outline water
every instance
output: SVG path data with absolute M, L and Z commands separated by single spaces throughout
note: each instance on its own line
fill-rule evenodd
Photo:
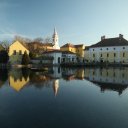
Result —
M 65 128 L 95 128 L 93 127 L 102 128 L 128 128 L 128 88 L 128 68 L 101 68 L 83 68 L 76 69 L 60 68 L 54 67 L 51 72 L 32 72 L 28 70 L 22 69 L 13 69 L 9 71 L 5 70 L 0 70 L 0 127 L 3 128 Z

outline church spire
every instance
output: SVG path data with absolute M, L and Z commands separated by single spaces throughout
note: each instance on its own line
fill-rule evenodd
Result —
M 57 33 L 56 28 L 54 28 L 54 32 L 52 38 L 53 38 L 52 45 L 53 43 L 53 48 L 56 49 L 60 49 L 58 42 L 59 38 Z

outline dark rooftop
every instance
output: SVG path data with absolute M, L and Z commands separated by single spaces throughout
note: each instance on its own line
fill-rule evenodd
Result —
M 90 46 L 89 48 L 102 47 L 116 46 L 128 46 L 128 41 L 122 37 L 124 36 L 120 34 L 119 37 L 113 38 L 109 38 L 105 39 L 105 35 L 103 39 L 103 37 L 101 37 L 101 41 L 95 44 Z

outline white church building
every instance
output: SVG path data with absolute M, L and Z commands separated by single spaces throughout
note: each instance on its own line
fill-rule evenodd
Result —
M 60 50 L 59 43 L 58 44 L 59 40 L 58 33 L 57 32 L 55 28 L 54 27 L 54 32 L 52 38 L 52 45 L 53 45 L 52 49 L 49 50 L 43 53 L 44 55 L 48 57 L 52 57 L 53 59 L 54 60 L 50 63 L 53 65 L 59 65 L 61 63 L 61 59 L 62 53 Z
M 59 41 L 59 37 L 57 32 L 55 28 L 54 27 L 54 32 L 52 38 L 52 45 L 53 47 L 45 52 L 43 54 L 48 57 L 52 57 L 53 59 L 50 63 L 53 65 L 60 65 L 62 61 L 63 62 L 76 62 L 76 54 L 71 52 L 64 52 L 60 50 Z

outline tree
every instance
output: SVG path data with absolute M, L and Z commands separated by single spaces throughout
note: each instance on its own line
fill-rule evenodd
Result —
M 3 50 L 1 51 L 0 52 L 0 63 L 4 63 L 4 64 L 8 63 L 9 57 L 7 51 Z
M 20 62 L 24 65 L 28 65 L 30 61 L 29 55 L 28 55 L 26 51 L 25 51 L 22 57 L 22 62 Z
M 37 54 L 33 52 L 30 52 L 29 55 L 30 59 L 36 58 Z
M 45 38 L 43 43 L 51 43 L 52 42 L 52 38 L 51 37 L 47 37 Z
M 1 43 L 1 44 L 6 51 L 8 51 L 9 47 L 10 43 L 9 45 L 9 41 L 5 40 L 4 39 Z
M 37 42 L 41 43 L 45 40 L 43 38 L 39 37 L 38 37 L 34 39 L 33 42 Z
M 24 37 L 17 35 L 14 37 L 14 41 L 18 41 L 22 43 L 30 43 L 31 41 L 32 40 L 26 37 Z

